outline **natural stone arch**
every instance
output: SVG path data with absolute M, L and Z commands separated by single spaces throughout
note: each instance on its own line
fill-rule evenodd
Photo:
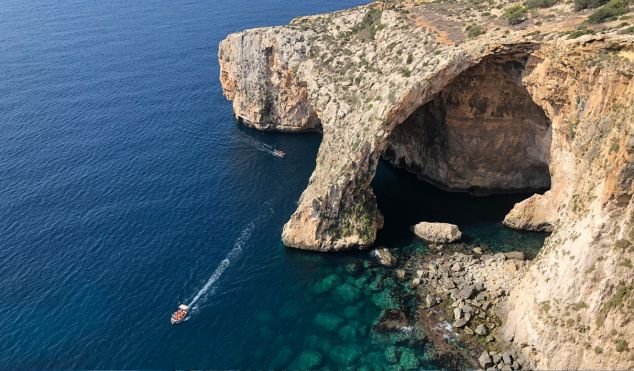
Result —
M 402 91 L 401 99 L 390 104 L 379 114 L 371 110 L 341 112 L 348 107 L 333 98 L 319 116 L 324 124 L 323 139 L 318 155 L 316 168 L 300 200 L 298 208 L 284 228 L 282 239 L 286 245 L 304 249 L 327 251 L 369 246 L 375 241 L 377 231 L 382 225 L 382 217 L 377 207 L 375 197 L 370 185 L 375 173 L 379 158 L 388 146 L 390 136 L 398 126 L 417 109 L 431 101 L 458 76 L 492 56 L 503 59 L 525 61 L 528 53 L 536 45 L 528 43 L 498 46 L 495 50 L 486 50 L 484 55 L 477 57 L 467 54 L 455 54 L 454 59 L 438 69 L 424 74 L 425 78 L 412 83 Z

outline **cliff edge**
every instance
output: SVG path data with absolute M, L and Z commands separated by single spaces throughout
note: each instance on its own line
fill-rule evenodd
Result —
M 232 34 L 221 42 L 219 53 L 222 87 L 237 116 L 246 125 L 265 130 L 298 131 L 322 131 L 323 137 L 313 173 L 293 215 L 285 225 L 282 238 L 287 246 L 320 251 L 332 251 L 372 245 L 383 220 L 370 185 L 381 157 L 445 189 L 482 193 L 549 189 L 517 204 L 504 220 L 512 228 L 552 231 L 541 252 L 512 290 L 504 314 L 503 337 L 541 369 L 634 369 L 634 321 L 634 276 L 632 271 L 634 204 L 632 200 L 634 167 L 634 36 L 631 26 L 615 20 L 593 28 L 586 24 L 590 11 L 575 11 L 572 2 L 527 11 L 522 5 L 502 2 L 390 2 L 386 1 L 328 14 L 297 18 L 286 26 L 254 29 Z

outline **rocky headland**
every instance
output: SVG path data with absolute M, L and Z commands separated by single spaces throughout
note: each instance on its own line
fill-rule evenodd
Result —
M 483 352 L 474 359 L 483 367 L 516 368 L 525 365 L 541 369 L 634 369 L 634 318 L 633 231 L 634 123 L 634 29 L 627 21 L 616 19 L 630 10 L 627 2 L 612 0 L 597 11 L 580 1 L 510 3 L 505 1 L 381 1 L 339 12 L 298 18 L 286 26 L 253 29 L 229 35 L 219 46 L 222 87 L 241 123 L 263 130 L 323 132 L 315 169 L 293 215 L 283 228 L 282 240 L 290 247 L 321 251 L 371 247 L 384 221 L 370 185 L 380 157 L 444 189 L 481 194 L 545 190 L 515 205 L 503 222 L 512 228 L 552 232 L 538 256 L 530 262 L 506 256 L 444 255 L 430 262 L 418 257 L 404 276 L 418 281 L 426 314 L 448 301 L 452 309 L 451 327 L 483 339 Z M 487 348 L 492 335 L 498 350 Z M 438 308 L 437 319 L 449 314 Z M 487 309 L 485 303 L 495 308 L 495 316 Z

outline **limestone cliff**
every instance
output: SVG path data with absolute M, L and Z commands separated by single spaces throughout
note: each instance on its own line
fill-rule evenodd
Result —
M 623 350 L 623 341 L 633 340 L 634 279 L 632 274 L 634 142 L 634 36 L 620 29 L 617 21 L 599 32 L 571 39 L 567 34 L 587 16 L 573 11 L 571 3 L 534 11 L 524 23 L 510 27 L 501 16 L 506 3 L 482 10 L 465 1 L 450 2 L 378 2 L 344 11 L 295 19 L 287 26 L 255 29 L 229 35 L 220 45 L 221 82 L 226 96 L 232 100 L 236 116 L 248 125 L 267 130 L 295 131 L 322 130 L 323 136 L 314 171 L 295 211 L 284 228 L 282 239 L 288 246 L 325 252 L 371 245 L 383 221 L 370 185 L 380 156 L 446 189 L 489 193 L 551 188 L 516 205 L 504 221 L 510 227 L 553 231 L 541 253 L 509 297 L 504 334 L 540 368 L 634 368 L 631 353 Z M 474 25 L 486 25 L 486 33 L 472 32 Z

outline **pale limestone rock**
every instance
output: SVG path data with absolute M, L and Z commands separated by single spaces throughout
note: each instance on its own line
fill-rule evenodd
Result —
M 602 313 L 605 303 L 634 280 L 623 259 L 632 259 L 633 184 L 634 142 L 634 35 L 619 33 L 615 22 L 596 34 L 569 40 L 566 35 L 586 18 L 568 3 L 557 5 L 555 19 L 540 18 L 541 27 L 533 19 L 513 28 L 498 22 L 481 37 L 466 38 L 464 21 L 457 18 L 470 3 L 407 2 L 375 3 L 339 12 L 296 19 L 288 26 L 254 29 L 230 35 L 219 46 L 220 75 L 225 95 L 232 100 L 235 114 L 247 125 L 266 130 L 297 131 L 322 130 L 323 136 L 314 171 L 295 211 L 283 229 L 282 238 L 287 246 L 328 252 L 372 245 L 383 220 L 370 185 L 380 157 L 444 188 L 482 193 L 547 187 L 549 177 L 550 191 L 518 203 L 504 220 L 512 228 L 553 231 L 536 262 L 530 266 L 518 265 L 501 329 L 537 369 L 625 369 L 634 367 L 627 352 L 617 352 L 609 333 L 613 328 L 624 334 L 634 334 L 632 315 L 615 309 Z M 562 311 L 582 298 L 588 306 L 577 312 L 589 329 L 582 336 L 593 340 L 591 346 L 604 348 L 602 355 L 585 349 L 583 342 L 571 342 L 575 330 L 555 325 L 541 313 L 539 302 L 550 301 L 553 312 Z M 476 21 L 490 25 L 490 19 L 476 15 Z M 594 321 L 603 314 L 607 319 L 598 327 Z M 499 18 L 505 5 L 491 11 Z
M 462 237 L 462 234 L 456 225 L 445 223 L 436 223 L 423 222 L 416 224 L 413 228 L 414 232 L 418 237 L 431 242 L 445 243 L 457 241 Z

